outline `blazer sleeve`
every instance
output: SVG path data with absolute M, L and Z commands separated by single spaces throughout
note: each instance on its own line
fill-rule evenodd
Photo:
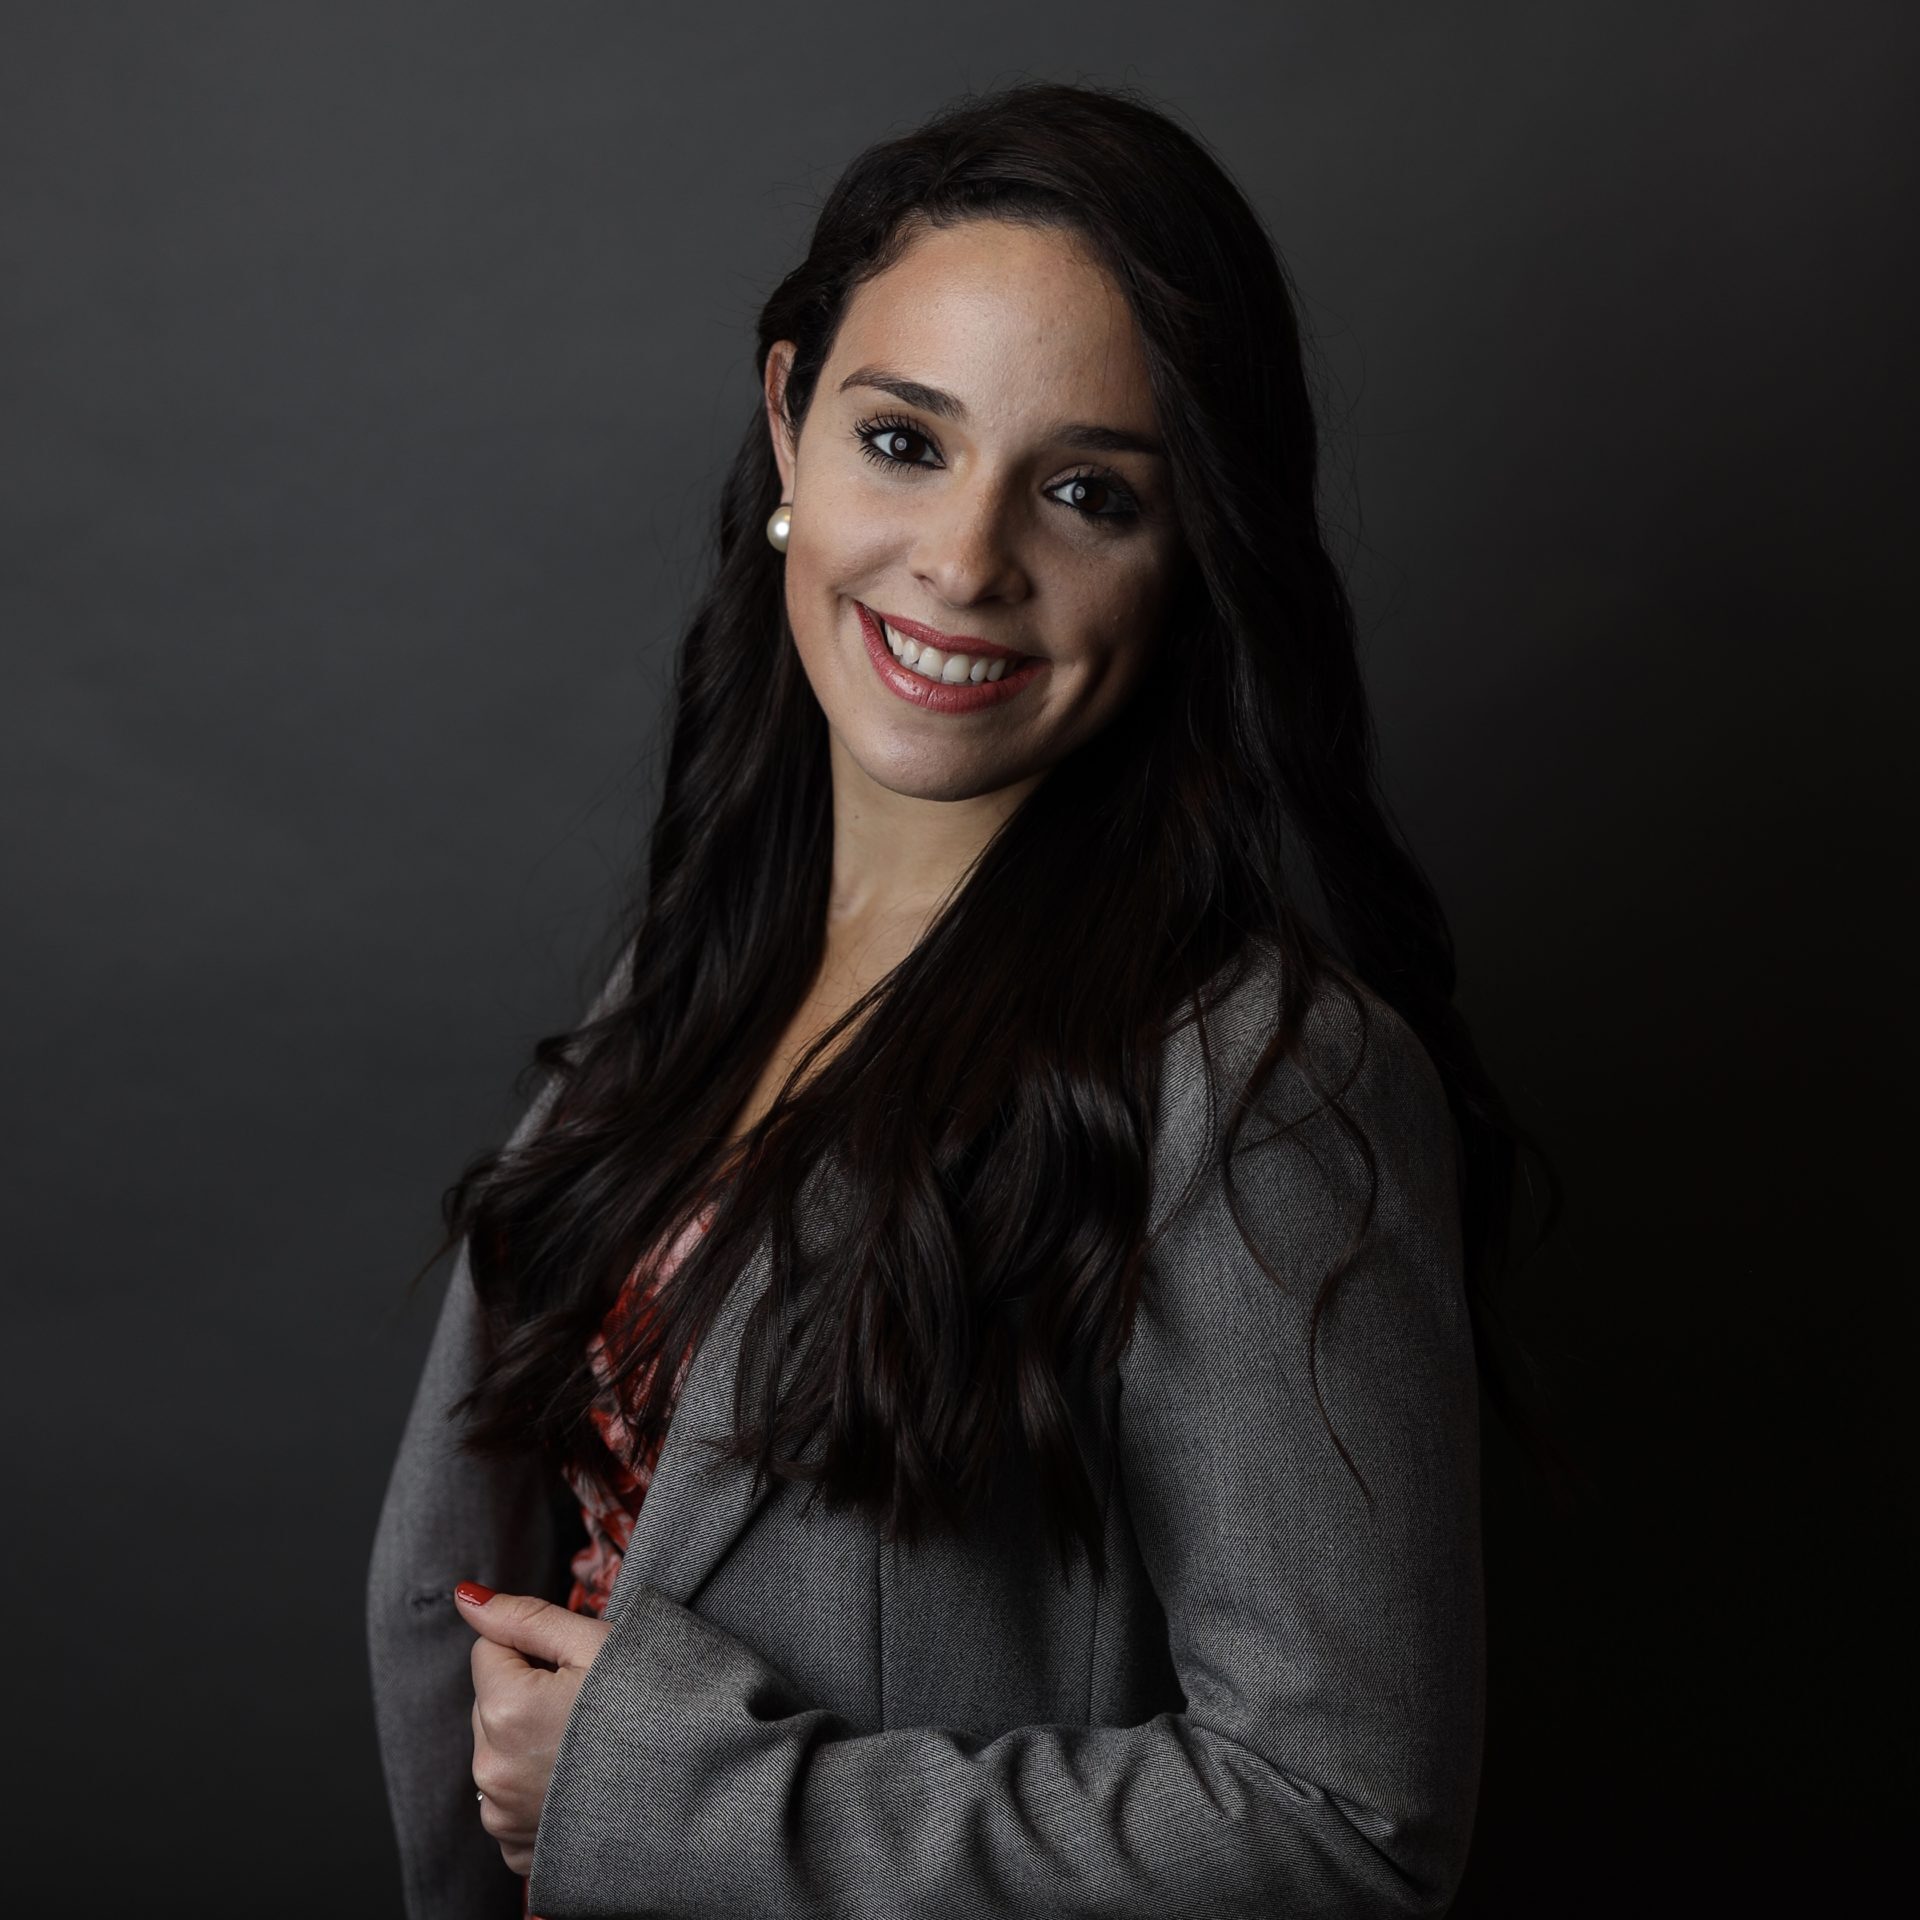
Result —
M 1320 1322 L 1316 1372 L 1329 1417 L 1374 1494 L 1371 1511 L 1322 1425 L 1303 1351 L 1314 1289 L 1357 1225 L 1362 1162 L 1325 1116 L 1278 1137 L 1251 1119 L 1233 1170 L 1241 1214 L 1284 1286 L 1256 1266 L 1228 1215 L 1218 1173 L 1207 1175 L 1163 1234 L 1121 1370 L 1119 1466 L 1145 1563 L 1161 1599 L 1186 1707 L 1131 1726 L 1034 1723 L 990 1736 L 922 1724 L 861 1733 L 810 1701 L 748 1645 L 648 1586 L 640 1587 L 586 1672 L 549 1786 L 529 1893 L 542 1916 L 760 1916 L 762 1920 L 971 1920 L 989 1914 L 1130 1918 L 1427 1915 L 1445 1912 L 1464 1868 L 1477 1796 L 1484 1716 L 1476 1378 L 1463 1286 L 1452 1123 L 1436 1070 L 1408 1026 L 1378 1009 L 1366 1059 L 1345 1100 L 1373 1140 L 1379 1184 L 1373 1223 Z
M 477 1376 L 484 1359 L 484 1333 L 464 1242 L 459 1248 L 389 1475 L 366 1572 L 365 1623 L 377 1739 L 401 1868 L 403 1905 L 410 1920 L 519 1920 L 523 1882 L 506 1868 L 498 1844 L 479 1823 L 472 1782 L 472 1631 L 460 1617 L 451 1590 L 457 1580 L 471 1577 L 510 1591 L 547 1592 L 561 1559 L 553 1477 L 539 1460 L 477 1459 L 460 1451 L 448 1409 Z M 517 1144 L 540 1125 L 558 1088 L 550 1076 L 509 1136 Z M 597 1015 L 611 1000 L 632 950 L 627 947 L 589 1011 Z

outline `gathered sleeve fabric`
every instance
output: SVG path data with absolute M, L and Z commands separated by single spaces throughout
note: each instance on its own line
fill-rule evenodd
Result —
M 1320 1319 L 1315 1359 L 1320 1400 L 1372 1496 L 1371 1506 L 1323 1424 L 1305 1349 L 1315 1292 L 1357 1227 L 1366 1178 L 1358 1151 L 1325 1113 L 1280 1134 L 1251 1119 L 1231 1171 L 1241 1217 L 1277 1280 L 1255 1263 L 1230 1215 L 1221 1172 L 1207 1172 L 1157 1241 L 1120 1379 L 1117 1469 L 1146 1567 L 1160 1600 L 1185 1706 L 1135 1725 L 1029 1724 L 991 1735 L 922 1724 L 861 1732 L 807 1698 L 754 1648 L 651 1587 L 641 1586 L 587 1671 L 550 1782 L 532 1874 L 532 1904 L 549 1920 L 647 1915 L 776 1920 L 976 1920 L 985 1914 L 1231 1920 L 1444 1914 L 1464 1869 L 1479 1786 L 1484 1679 L 1476 1375 L 1463 1283 L 1453 1127 L 1438 1073 L 1408 1026 L 1378 1006 L 1365 1058 L 1344 1102 L 1371 1140 L 1379 1178 L 1372 1222 Z

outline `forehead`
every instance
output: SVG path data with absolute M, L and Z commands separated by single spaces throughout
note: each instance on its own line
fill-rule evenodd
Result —
M 1118 286 L 1081 240 L 1068 230 L 977 220 L 918 234 L 895 264 L 859 289 L 850 302 L 819 386 L 831 395 L 848 372 L 870 364 L 944 390 L 963 401 L 975 426 L 1017 426 L 1028 417 L 1091 419 L 1118 426 L 1149 428 L 1154 418 L 1146 367 L 1134 319 Z M 876 396 L 858 388 L 845 397 L 865 406 Z

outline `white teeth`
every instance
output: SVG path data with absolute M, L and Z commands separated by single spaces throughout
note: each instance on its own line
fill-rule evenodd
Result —
M 945 684 L 978 683 L 999 680 L 1014 662 L 999 656 L 975 656 L 958 652 L 944 653 L 937 647 L 925 646 L 896 634 L 883 620 L 879 622 L 890 651 L 904 664 L 925 678 Z

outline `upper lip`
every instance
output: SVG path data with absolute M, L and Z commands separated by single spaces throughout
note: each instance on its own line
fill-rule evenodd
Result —
M 924 645 L 931 645 L 945 652 L 963 652 L 991 658 L 1021 659 L 1033 657 L 1017 650 L 976 637 L 947 634 L 932 626 L 874 608 L 868 609 L 896 633 Z

